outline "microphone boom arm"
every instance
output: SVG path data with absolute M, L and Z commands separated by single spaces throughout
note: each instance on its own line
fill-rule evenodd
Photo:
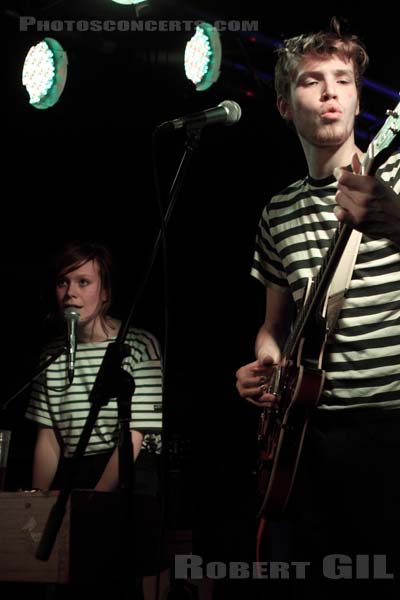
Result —
M 0 410 L 6 410 L 10 404 L 26 390 L 30 387 L 33 382 L 56 360 L 59 356 L 67 351 L 66 346 L 62 346 L 57 350 L 46 359 L 39 364 L 34 373 L 19 389 L 0 406 Z

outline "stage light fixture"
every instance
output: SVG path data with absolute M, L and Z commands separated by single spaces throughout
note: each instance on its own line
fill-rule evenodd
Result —
M 197 91 L 203 91 L 209 88 L 212 84 L 216 82 L 220 74 L 220 69 L 222 52 L 219 32 L 211 25 L 204 22 L 197 26 L 195 33 L 186 45 L 184 57 L 184 67 L 187 78 L 194 83 Z
M 134 5 L 143 4 L 147 2 L 149 0 L 111 0 L 114 2 L 119 4 L 128 5 Z
M 34 107 L 40 109 L 45 109 L 53 106 L 59 99 L 63 91 L 66 82 L 68 61 L 66 53 L 58 42 L 52 38 L 44 38 L 42 41 L 31 47 L 25 59 L 22 74 L 22 82 L 28 91 L 30 104 Z

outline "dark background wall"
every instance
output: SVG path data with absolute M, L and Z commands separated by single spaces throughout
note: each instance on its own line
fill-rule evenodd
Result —
M 308 3 L 300 8 L 274 6 L 274 17 L 268 3 L 206 2 L 177 3 L 157 1 L 139 14 L 139 18 L 209 18 L 258 20 L 257 36 L 221 35 L 225 61 L 246 66 L 240 71 L 224 63 L 218 82 L 206 92 L 196 92 L 185 79 L 181 65 L 188 32 L 51 34 L 61 42 L 69 57 L 68 82 L 59 102 L 47 111 L 31 108 L 19 79 L 26 50 L 41 34 L 19 32 L 17 15 L 34 15 L 38 18 L 135 18 L 132 8 L 98 0 L 61 2 L 6 2 L 5 20 L 8 51 L 6 70 L 6 108 L 3 114 L 3 188 L 0 266 L 3 355 L 3 400 L 10 396 L 32 372 L 36 355 L 42 314 L 40 278 L 46 260 L 62 240 L 78 237 L 97 239 L 110 245 L 120 266 L 118 316 L 125 317 L 134 293 L 143 278 L 159 225 L 152 167 L 152 130 L 161 121 L 214 106 L 226 98 L 238 101 L 244 116 L 233 128 L 211 127 L 205 129 L 168 227 L 169 334 L 166 361 L 166 428 L 168 436 L 190 442 L 192 448 L 183 504 L 194 504 L 196 516 L 203 515 L 210 526 L 223 514 L 241 518 L 240 503 L 251 496 L 257 411 L 240 400 L 235 393 L 235 369 L 252 359 L 253 340 L 264 313 L 264 290 L 249 277 L 255 229 L 266 198 L 305 172 L 304 158 L 293 134 L 287 130 L 276 111 L 273 90 L 266 77 L 257 78 L 257 70 L 271 76 L 274 62 L 271 41 L 328 26 L 333 10 L 348 19 L 352 30 L 364 39 L 372 59 L 367 77 L 391 89 L 398 89 L 399 54 L 396 27 L 389 13 L 369 13 L 357 5 L 326 8 Z M 23 394 L 2 417 L 0 425 L 14 429 L 9 488 L 28 487 L 34 433 L 22 418 L 28 394 Z M 162 260 L 158 260 L 134 317 L 134 323 L 152 330 L 164 342 L 165 328 Z M 156 153 L 164 204 L 184 149 L 185 136 L 182 132 L 157 140 Z M 395 99 L 366 87 L 362 109 L 382 120 L 385 110 L 396 105 Z M 360 119 L 359 143 L 364 149 L 369 135 L 376 129 L 376 122 Z

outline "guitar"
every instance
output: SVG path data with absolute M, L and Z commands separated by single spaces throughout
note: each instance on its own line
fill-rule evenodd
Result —
M 259 452 L 258 489 L 262 502 L 259 512 L 260 522 L 258 534 L 258 546 L 268 518 L 282 515 L 286 509 L 291 493 L 309 419 L 318 403 L 324 386 L 325 374 L 322 365 L 324 351 L 329 332 L 325 313 L 328 290 L 341 257 L 353 230 L 348 226 L 340 223 L 337 228 L 316 277 L 308 283 L 304 301 L 283 349 L 281 362 L 276 368 L 270 383 L 270 393 L 274 394 L 276 401 L 273 407 L 263 408 L 259 421 L 258 436 Z M 362 166 L 362 174 L 374 175 L 378 167 L 385 162 L 398 142 L 400 131 L 400 101 L 393 111 L 388 111 L 388 118 L 368 147 Z

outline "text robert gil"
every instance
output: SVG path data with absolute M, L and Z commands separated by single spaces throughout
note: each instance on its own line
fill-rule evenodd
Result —
M 280 561 L 256 562 L 231 561 L 227 562 L 214 561 L 203 564 L 202 556 L 191 554 L 175 555 L 175 579 L 200 579 L 204 577 L 212 579 L 305 579 L 309 570 L 311 562 L 297 561 L 288 562 Z M 343 554 L 331 554 L 324 557 L 322 564 L 322 573 L 325 578 L 332 579 L 394 579 L 394 574 L 387 572 L 386 555 L 357 555 L 353 558 Z

